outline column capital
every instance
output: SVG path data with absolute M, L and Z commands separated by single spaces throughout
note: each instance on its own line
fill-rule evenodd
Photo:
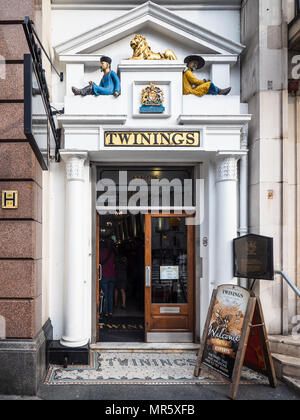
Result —
M 88 157 L 88 153 L 86 152 L 61 152 L 60 154 L 63 161 L 65 162 L 66 166 L 66 177 L 68 181 L 83 181 L 83 172 L 84 164 Z
M 235 155 L 223 155 L 225 156 L 220 155 L 217 159 L 216 164 L 216 180 L 217 182 L 228 181 L 237 181 L 238 176 L 237 171 L 237 163 L 240 157 Z

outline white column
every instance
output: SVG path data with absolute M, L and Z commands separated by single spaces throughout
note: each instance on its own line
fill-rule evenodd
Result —
M 64 305 L 64 323 L 63 336 L 60 343 L 65 346 L 74 348 L 83 346 L 88 343 L 88 339 L 85 335 L 84 328 L 84 312 L 85 308 L 84 301 L 84 282 L 85 278 L 84 265 L 84 255 L 83 208 L 84 186 L 84 174 L 83 176 L 84 163 L 87 157 L 87 153 L 83 152 L 62 152 L 61 155 L 66 164 L 66 197 L 65 220 L 65 270 Z
M 247 152 L 241 156 L 240 161 L 240 175 L 239 179 L 240 187 L 239 189 L 240 193 L 239 201 L 240 199 L 239 214 L 240 212 L 239 223 L 239 227 L 238 232 L 240 236 L 248 235 L 248 218 L 249 214 L 248 189 L 248 125 L 245 125 L 241 130 L 241 149 Z M 244 279 L 240 278 L 240 285 L 248 289 L 249 283 L 248 279 Z
M 240 161 L 240 221 L 239 232 L 240 236 L 245 236 L 248 232 L 248 204 L 249 206 L 248 199 L 248 152 L 248 127 L 247 125 L 242 128 L 241 133 L 241 150 L 245 150 L 247 152 L 241 156 Z
M 236 156 L 222 156 L 217 159 L 216 188 L 216 259 L 215 263 L 216 269 L 216 286 L 223 284 L 236 284 L 236 279 L 233 278 L 233 239 L 237 237 L 237 162 L 238 160 Z

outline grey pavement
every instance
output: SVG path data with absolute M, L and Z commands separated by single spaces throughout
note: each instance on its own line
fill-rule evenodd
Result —
M 181 401 L 228 400 L 227 396 L 229 389 L 229 385 L 186 385 L 182 386 L 174 385 L 158 385 L 154 386 L 146 385 L 75 385 L 68 386 L 60 385 L 42 385 L 39 390 L 37 397 L 32 397 L 0 396 L 0 400 L 77 400 L 97 400 L 120 401 L 148 401 Z M 283 383 L 279 383 L 278 387 L 274 389 L 266 385 L 240 385 L 237 400 L 300 400 L 300 395 Z

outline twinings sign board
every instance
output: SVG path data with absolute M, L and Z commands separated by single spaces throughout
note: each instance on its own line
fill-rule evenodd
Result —
M 202 358 L 202 363 L 228 378 L 232 378 L 235 359 L 241 338 L 246 312 L 250 296 L 249 291 L 233 286 L 222 286 L 218 289 L 214 307 L 212 313 L 208 332 L 207 339 Z
M 195 376 L 199 376 L 202 367 L 208 367 L 215 375 L 220 375 L 231 384 L 230 394 L 230 398 L 234 399 L 236 398 L 242 370 L 243 366 L 247 367 L 268 377 L 271 386 L 276 388 L 277 382 L 274 367 L 272 359 L 260 301 L 254 294 L 241 287 L 230 285 L 223 285 L 214 291 L 208 313 L 200 349 L 197 360 L 195 371 Z
M 201 135 L 200 131 L 181 131 L 171 132 L 167 131 L 165 132 L 155 131 L 139 132 L 141 131 L 133 132 L 129 132 L 121 131 L 117 132 L 107 131 L 104 136 L 105 138 L 105 147 L 200 147 L 201 143 Z

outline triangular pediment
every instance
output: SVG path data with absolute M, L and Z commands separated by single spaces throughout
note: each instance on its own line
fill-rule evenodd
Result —
M 92 54 L 135 33 L 143 33 L 143 30 L 154 31 L 168 37 L 181 44 L 192 45 L 194 51 L 198 50 L 207 54 L 221 54 L 225 55 L 232 54 L 239 55 L 245 47 L 238 43 L 208 30 L 177 15 L 166 8 L 149 1 L 138 7 L 109 22 L 95 28 L 55 47 L 55 51 L 59 56 L 68 55 Z

